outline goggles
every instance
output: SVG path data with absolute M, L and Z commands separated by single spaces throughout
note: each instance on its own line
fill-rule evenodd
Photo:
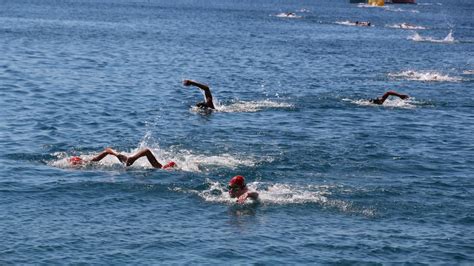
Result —
M 234 192 L 240 190 L 240 187 L 237 185 L 229 185 L 228 188 L 229 191 Z

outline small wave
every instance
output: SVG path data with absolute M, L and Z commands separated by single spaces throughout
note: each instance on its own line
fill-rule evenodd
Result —
M 463 78 L 457 77 L 453 77 L 436 72 L 420 72 L 408 70 L 398 73 L 389 73 L 388 76 L 392 78 L 401 79 L 420 81 L 429 82 L 461 82 Z
M 453 43 L 457 42 L 454 38 L 452 34 L 452 31 L 450 31 L 447 36 L 443 39 L 435 39 L 431 37 L 424 37 L 420 36 L 416 31 L 413 36 L 408 37 L 408 39 L 418 42 L 423 42 L 442 43 Z
M 285 184 L 271 184 L 259 182 L 252 182 L 247 184 L 250 190 L 257 191 L 259 194 L 259 203 L 267 205 L 289 205 L 306 204 L 311 203 L 320 205 L 325 208 L 333 208 L 346 213 L 358 213 L 367 216 L 374 216 L 376 211 L 366 208 L 354 208 L 351 203 L 343 200 L 337 200 L 327 198 L 332 194 L 329 190 L 335 187 L 325 185 L 321 186 L 311 185 L 301 186 Z M 208 180 L 207 181 L 209 188 L 202 191 L 190 191 L 191 193 L 195 193 L 204 200 L 208 202 L 231 204 L 236 204 L 236 199 L 230 197 L 225 188 L 225 184 Z M 245 204 L 251 204 L 255 203 L 250 200 L 245 202 Z
M 305 13 L 309 13 L 312 11 L 310 10 L 305 8 L 301 8 L 303 9 L 297 10 L 297 12 Z
M 385 27 L 392 28 L 400 29 L 417 30 L 425 30 L 426 28 L 427 27 L 419 26 L 415 25 L 406 23 L 403 23 L 399 24 L 388 25 Z
M 348 101 L 354 104 L 356 104 L 360 106 L 378 106 L 391 108 L 412 109 L 416 108 L 419 103 L 417 102 L 412 98 L 406 99 L 408 100 L 403 100 L 398 98 L 390 99 L 390 98 L 385 100 L 385 102 L 381 105 L 372 103 L 370 100 L 366 99 L 360 99 L 356 100 L 350 99 L 343 99 L 343 101 Z
M 293 105 L 287 103 L 281 102 L 277 102 L 269 100 L 265 100 L 261 101 L 237 101 L 227 105 L 216 104 L 216 110 L 223 112 L 256 112 L 260 111 L 264 109 L 270 109 L 289 108 L 293 108 Z
M 290 12 L 284 12 L 280 13 L 274 16 L 281 18 L 300 18 L 302 17 L 294 13 Z
M 422 6 L 428 6 L 437 5 L 441 6 L 443 4 L 441 3 L 417 3 L 417 5 Z
M 387 11 L 396 12 L 406 12 L 415 13 L 419 13 L 419 11 L 414 9 L 408 10 L 400 8 L 395 8 L 391 6 L 385 6 L 385 10 Z

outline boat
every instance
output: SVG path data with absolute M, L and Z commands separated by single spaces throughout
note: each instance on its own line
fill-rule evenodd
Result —
M 374 6 L 384 6 L 384 0 L 368 0 L 368 4 Z

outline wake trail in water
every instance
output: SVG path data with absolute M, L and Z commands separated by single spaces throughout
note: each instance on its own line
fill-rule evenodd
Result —
M 274 15 L 275 17 L 284 18 L 290 18 L 295 19 L 302 18 L 302 16 L 300 16 L 294 13 L 290 12 L 284 12 Z
M 399 29 L 414 30 L 423 30 L 428 29 L 425 27 L 416 25 L 405 23 L 402 23 L 398 24 L 386 25 L 386 27 L 391 28 Z
M 283 102 L 278 102 L 270 100 L 262 100 L 260 101 L 235 101 L 228 104 L 226 103 L 222 104 L 216 101 L 215 105 L 216 111 L 227 113 L 253 112 L 257 112 L 268 109 L 291 109 L 295 107 L 291 104 Z M 203 110 L 194 106 L 191 111 L 197 112 L 201 112 Z
M 463 81 L 463 79 L 459 77 L 454 77 L 447 75 L 434 71 L 427 71 L 425 72 L 410 70 L 400 72 L 396 73 L 389 73 L 388 75 L 390 78 L 408 80 L 428 82 L 459 82 Z
M 404 100 L 398 98 L 390 99 L 390 98 L 385 100 L 385 102 L 381 105 L 372 103 L 369 99 L 350 99 L 346 98 L 342 100 L 345 101 L 350 102 L 352 103 L 361 106 L 366 106 L 381 107 L 390 108 L 411 109 L 415 109 L 418 105 L 422 104 L 421 102 L 417 102 L 414 98 L 411 98 Z

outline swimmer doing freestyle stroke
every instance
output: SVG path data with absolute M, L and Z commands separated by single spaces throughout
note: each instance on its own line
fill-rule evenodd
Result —
M 81 165 L 89 162 L 98 162 L 104 158 L 108 155 L 112 155 L 116 157 L 119 161 L 127 166 L 131 166 L 138 159 L 142 157 L 146 156 L 151 165 L 155 168 L 164 169 L 176 167 L 176 162 L 171 161 L 164 165 L 158 162 L 156 158 L 153 154 L 150 149 L 146 148 L 139 151 L 131 156 L 127 156 L 123 154 L 119 153 L 115 151 L 111 148 L 106 148 L 105 150 L 93 158 L 89 160 L 82 159 L 81 157 L 75 156 L 68 159 L 68 162 L 72 165 L 76 166 L 77 165 Z
M 248 187 L 246 186 L 245 179 L 243 176 L 237 175 L 232 178 L 229 182 L 228 187 L 229 191 L 228 192 L 231 198 L 237 198 L 237 203 L 243 203 L 248 199 L 258 200 L 258 193 L 253 191 L 249 191 Z
M 195 86 L 202 90 L 204 93 L 204 99 L 206 100 L 195 105 L 199 108 L 203 108 L 215 109 L 214 103 L 213 102 L 213 98 L 210 90 L 208 86 L 197 82 L 192 80 L 183 80 L 183 85 L 186 86 Z
M 409 96 L 407 95 L 398 93 L 394 91 L 387 91 L 383 96 L 379 98 L 371 99 L 369 100 L 370 102 L 375 104 L 382 105 L 386 100 L 389 96 L 396 96 L 404 100 L 409 98 Z

